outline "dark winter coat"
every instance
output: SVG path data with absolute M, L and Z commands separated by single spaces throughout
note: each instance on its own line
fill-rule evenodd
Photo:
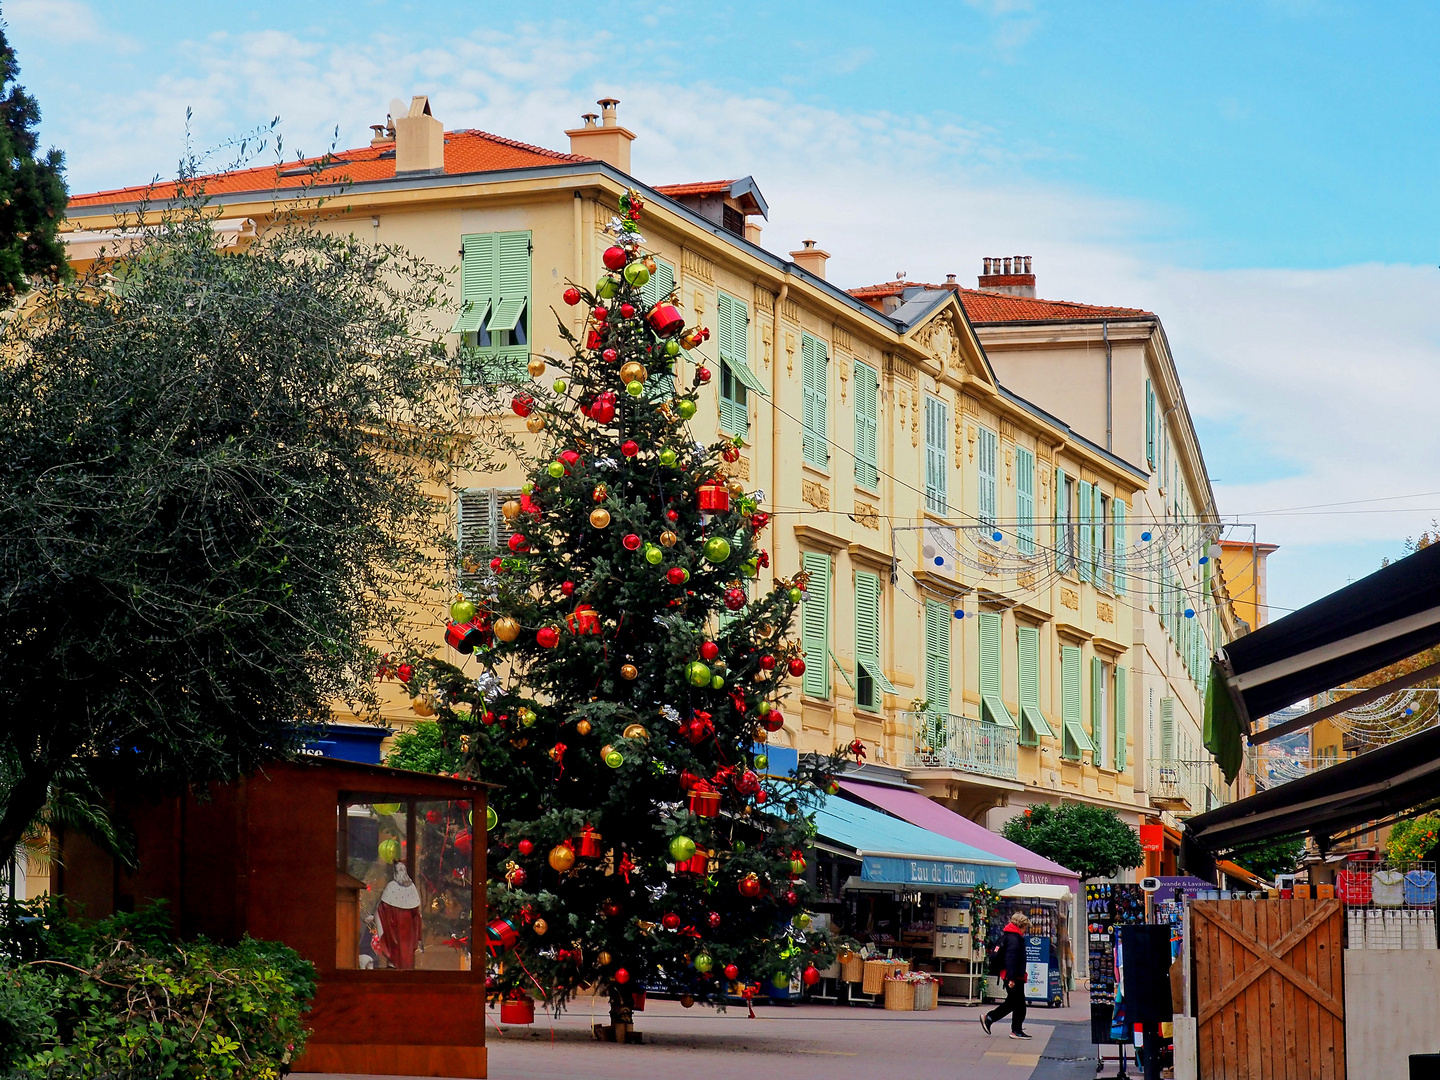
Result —
M 1013 981 L 1024 982 L 1026 977 L 1026 937 L 1013 923 L 1007 923 L 1003 930 L 1004 964 L 1002 978 L 1005 982 Z

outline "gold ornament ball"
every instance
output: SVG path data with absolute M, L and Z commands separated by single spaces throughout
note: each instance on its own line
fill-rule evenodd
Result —
M 532 924 L 532 928 L 537 936 L 544 936 L 548 930 L 548 924 L 544 918 L 536 918 Z
M 592 726 L 588 719 L 582 719 L 577 722 L 576 727 L 577 733 L 581 736 L 586 736 L 591 732 Z
M 532 414 L 526 421 L 526 426 L 528 431 L 533 434 L 538 433 L 545 428 L 544 418 L 537 414 Z
M 544 375 L 546 368 L 546 362 L 542 359 L 536 358 L 529 361 L 527 368 L 528 372 L 532 378 L 539 379 Z
M 516 519 L 522 511 L 521 503 L 517 500 L 508 500 L 501 506 L 502 514 L 507 521 L 512 521 Z
M 562 873 L 569 871 L 575 864 L 575 852 L 568 846 L 561 844 L 551 849 L 548 858 L 549 865 L 555 870 Z
M 655 257 L 651 255 L 645 255 L 642 261 L 647 270 L 652 276 L 655 274 L 657 265 Z
M 768 731 L 763 727 L 758 727 L 752 735 L 752 740 L 762 744 L 766 742 L 768 738 Z
M 610 953 L 602 951 L 597 954 L 597 963 L 601 966 L 608 966 L 611 962 L 612 958 Z
M 743 485 L 738 481 L 733 481 L 728 485 L 728 489 L 731 496 L 736 497 L 743 496 L 745 490 Z
M 417 714 L 423 717 L 433 716 L 435 712 L 433 701 L 428 695 L 423 695 L 412 698 L 411 703 L 412 710 Z
M 647 729 L 642 725 L 638 723 L 633 723 L 628 725 L 624 728 L 622 733 L 625 738 L 630 739 L 648 739 L 649 735 Z
M 622 365 L 619 373 L 623 383 L 627 385 L 637 380 L 643 382 L 647 376 L 644 368 L 638 361 L 630 361 Z
M 627 663 L 623 665 L 620 670 L 622 677 L 628 681 L 637 678 L 638 674 L 638 670 L 635 665 Z
M 660 544 L 665 548 L 669 548 L 674 546 L 678 540 L 677 534 L 670 530 L 665 530 L 660 534 L 659 539 Z
M 604 529 L 611 523 L 611 517 L 610 512 L 602 507 L 594 509 L 589 516 L 590 524 L 597 529 Z
M 687 1008 L 687 1009 L 693 1007 L 695 1003 L 694 997 L 688 994 L 686 994 L 681 996 L 679 1000 L 682 1007 Z
M 522 629 L 519 621 L 510 616 L 503 616 L 495 620 L 493 627 L 493 632 L 498 640 L 508 643 L 517 639 Z

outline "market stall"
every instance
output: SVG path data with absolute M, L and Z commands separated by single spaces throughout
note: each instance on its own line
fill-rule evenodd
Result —
M 1074 962 L 1071 915 L 1074 895 L 1066 885 L 1022 882 L 1000 892 L 987 941 L 998 941 L 1002 928 L 1014 914 L 1023 913 L 1030 919 L 1031 932 L 1026 941 L 1026 998 L 1030 1003 L 1056 1007 L 1066 1003 L 1067 991 L 1071 984 Z

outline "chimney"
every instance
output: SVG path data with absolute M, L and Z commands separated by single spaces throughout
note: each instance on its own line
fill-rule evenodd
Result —
M 754 223 L 747 219 L 744 228 L 744 238 L 751 243 L 756 245 L 760 245 L 762 228 L 759 224 Z
M 603 161 L 629 175 L 631 167 L 631 145 L 636 135 L 618 124 L 617 113 L 618 99 L 606 98 L 596 102 L 601 108 L 601 114 L 587 113 L 582 116 L 584 126 L 564 132 L 570 138 L 571 153 Z
M 444 173 L 444 133 L 442 123 L 432 115 L 427 95 L 413 96 L 407 115 L 393 117 L 394 135 L 396 146 L 396 175 L 439 174 Z
M 792 260 L 803 269 L 820 278 L 825 279 L 825 265 L 831 254 L 816 247 L 816 242 L 812 239 L 802 240 L 802 249 L 788 253 Z
M 1035 277 L 1032 271 L 1032 256 L 989 257 L 983 258 L 983 271 L 978 280 L 978 289 L 1020 297 L 1035 298 Z M 951 274 L 947 279 L 947 285 L 955 280 Z

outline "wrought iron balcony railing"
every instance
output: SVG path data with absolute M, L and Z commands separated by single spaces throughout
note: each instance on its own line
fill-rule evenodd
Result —
M 944 768 L 1007 779 L 1016 779 L 1018 774 L 1017 747 L 1018 731 L 991 723 L 942 712 L 930 711 L 921 712 L 903 711 L 896 715 L 909 728 L 909 744 L 905 764 L 911 768 Z

